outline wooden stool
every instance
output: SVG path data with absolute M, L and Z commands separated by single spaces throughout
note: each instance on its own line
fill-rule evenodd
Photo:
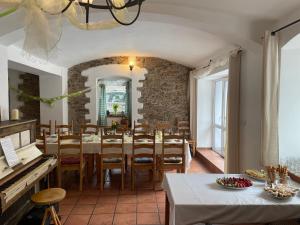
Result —
M 43 190 L 35 194 L 31 197 L 31 199 L 35 204 L 43 206 L 48 206 L 45 211 L 44 216 L 42 221 L 42 225 L 44 225 L 46 221 L 50 214 L 50 217 L 54 223 L 54 225 L 62 225 L 56 212 L 54 206 L 54 204 L 58 203 L 64 199 L 66 195 L 66 191 L 64 189 L 58 188 L 53 188 L 49 189 Z

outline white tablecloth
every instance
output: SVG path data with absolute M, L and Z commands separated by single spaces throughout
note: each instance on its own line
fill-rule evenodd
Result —
M 263 223 L 300 218 L 300 194 L 289 200 L 281 201 L 273 198 L 263 190 L 265 184 L 261 182 L 254 182 L 254 186 L 244 190 L 233 190 L 225 189 L 216 183 L 216 178 L 225 176 L 222 174 L 166 174 L 163 183 L 163 187 L 167 194 L 170 204 L 170 225 L 188 225 L 200 223 L 216 223 L 220 224 L 225 223 L 229 224 L 240 223 Z M 234 176 L 232 175 L 224 175 L 227 176 Z
M 100 139 L 96 139 L 91 142 L 83 142 L 83 153 L 86 154 L 93 154 L 100 153 L 101 149 Z M 190 168 L 190 164 L 192 160 L 189 145 L 186 141 L 185 144 L 186 170 Z M 125 154 L 131 155 L 132 153 L 132 141 L 133 140 L 128 137 L 126 139 L 125 137 L 124 148 Z M 53 143 L 48 142 L 47 145 L 47 150 L 48 154 L 57 154 L 58 150 L 57 142 L 53 142 Z M 156 145 L 156 154 L 161 154 L 162 152 L 162 142 L 157 140 Z M 169 149 L 168 152 L 170 151 Z

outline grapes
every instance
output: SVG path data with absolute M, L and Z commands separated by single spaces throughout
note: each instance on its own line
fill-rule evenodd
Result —
M 249 187 L 253 185 L 251 181 L 247 179 L 243 178 L 239 178 L 231 177 L 227 178 L 223 177 L 225 178 L 219 178 L 217 179 L 217 183 L 221 185 L 226 187 L 241 188 L 245 188 Z

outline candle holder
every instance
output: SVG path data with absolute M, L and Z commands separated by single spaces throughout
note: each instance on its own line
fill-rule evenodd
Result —
M 11 113 L 11 120 L 20 120 L 19 110 L 17 109 L 13 109 Z

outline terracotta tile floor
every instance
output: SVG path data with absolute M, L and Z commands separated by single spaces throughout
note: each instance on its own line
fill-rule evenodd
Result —
M 64 187 L 67 191 L 67 197 L 60 203 L 60 215 L 64 225 L 155 225 L 164 224 L 165 200 L 164 192 L 160 188 L 158 183 L 156 192 L 152 190 L 147 173 L 139 173 L 137 176 L 138 183 L 136 184 L 137 190 L 133 192 L 130 189 L 130 184 L 129 171 L 126 180 L 125 191 L 120 191 L 120 176 L 119 171 L 112 171 L 112 174 L 106 178 L 105 190 L 101 193 L 97 184 L 96 183 L 96 177 L 93 177 L 92 181 L 85 183 L 84 190 L 81 194 L 78 190 L 78 181 L 75 174 L 70 173 L 63 176 L 64 182 Z M 208 173 L 209 171 L 200 164 L 198 160 L 193 159 L 189 173 Z

